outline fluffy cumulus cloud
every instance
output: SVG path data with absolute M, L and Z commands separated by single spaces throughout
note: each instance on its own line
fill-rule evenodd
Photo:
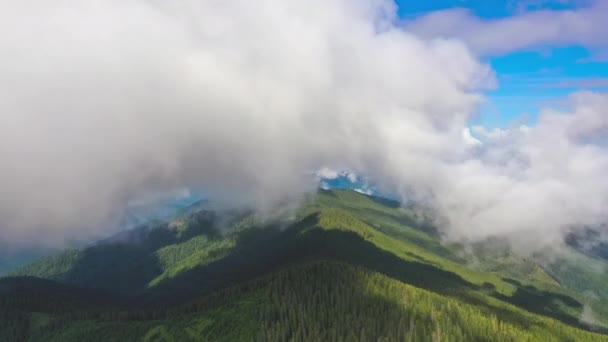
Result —
M 481 98 L 472 91 L 492 81 L 491 73 L 457 40 L 423 40 L 395 26 L 395 5 L 386 0 L 247 1 L 194 1 L 96 0 L 83 2 L 29 0 L 3 3 L 0 13 L 0 192 L 0 239 L 52 241 L 68 238 L 85 238 L 111 223 L 130 200 L 182 186 L 198 186 L 213 197 L 267 207 L 314 189 L 317 184 L 309 172 L 324 166 L 339 170 L 376 168 L 376 161 L 404 157 L 411 169 L 428 163 L 429 156 L 442 157 L 460 138 L 460 129 Z
M 604 221 L 608 187 L 601 170 L 607 170 L 608 156 L 605 150 L 607 98 L 600 94 L 579 94 L 573 98 L 570 112 L 545 111 L 536 127 L 497 132 L 467 128 L 467 121 L 483 99 L 477 91 L 494 85 L 493 73 L 458 39 L 426 39 L 403 28 L 396 17 L 394 3 L 383 0 L 274 0 L 194 1 L 97 0 L 82 2 L 26 0 L 3 4 L 0 19 L 0 239 L 9 242 L 28 240 L 57 244 L 68 238 L 88 238 L 111 226 L 129 203 L 177 188 L 196 186 L 215 199 L 255 205 L 262 211 L 316 189 L 318 178 L 337 176 L 333 170 L 349 170 L 373 179 L 379 190 L 399 194 L 412 201 L 451 239 L 477 240 L 494 235 L 516 237 L 524 233 L 557 241 L 563 231 L 574 224 L 593 224 Z
M 501 54 L 521 49 L 540 47 L 550 45 L 554 46 L 581 45 L 597 49 L 599 58 L 608 44 L 608 36 L 603 31 L 604 24 L 608 17 L 608 2 L 595 0 L 578 9 L 560 10 L 541 9 L 545 1 L 537 2 L 535 7 L 533 2 L 516 2 L 520 7 L 521 12 L 513 16 L 495 19 L 481 19 L 468 10 L 459 8 L 433 12 L 405 23 L 408 29 L 420 35 L 428 38 L 437 37 L 448 37 L 462 39 L 475 51 L 480 54 Z
M 541 113 L 538 124 L 532 127 L 523 126 L 507 130 L 488 131 L 479 128 L 475 129 L 484 143 L 475 147 L 467 158 L 458 162 L 442 165 L 442 182 L 433 186 L 432 204 L 440 215 L 436 218 L 449 238 L 477 240 L 481 238 L 493 236 L 506 236 L 518 243 L 512 244 L 524 251 L 533 251 L 537 248 L 560 244 L 564 233 L 582 226 L 601 227 L 608 219 L 605 208 L 608 204 L 608 179 L 604 176 L 608 163 L 608 95 L 589 93 L 579 93 L 571 96 L 569 109 L 565 111 L 546 110 Z

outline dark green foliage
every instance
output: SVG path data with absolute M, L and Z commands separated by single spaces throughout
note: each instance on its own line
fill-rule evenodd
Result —
M 188 244 L 188 241 L 196 237 L 204 237 L 208 243 L 221 238 L 214 227 L 218 216 L 213 212 L 202 210 L 187 215 L 173 222 L 142 227 L 126 232 L 118 234 L 95 245 L 81 250 L 68 250 L 54 256 L 43 258 L 12 273 L 11 276 L 35 276 L 81 287 L 98 288 L 122 294 L 134 294 L 145 290 L 150 282 L 172 268 L 180 266 L 178 262 L 190 255 L 194 248 L 201 248 L 201 244 Z M 170 253 L 163 253 L 164 246 L 173 246 Z
M 160 267 L 149 251 L 138 245 L 122 243 L 115 243 L 91 247 L 81 251 L 69 251 L 48 259 L 44 259 L 14 273 L 14 275 L 34 275 L 78 286 L 104 289 L 126 294 L 143 289 L 147 283 L 160 273 Z
M 242 285 L 221 291 L 154 317 L 129 313 L 109 315 L 104 319 L 83 318 L 67 320 L 57 327 L 37 330 L 32 337 L 32 341 L 154 341 L 158 340 L 181 341 L 410 341 L 607 341 L 605 336 L 585 332 L 562 324 L 556 321 L 531 314 L 507 305 L 493 308 L 468 304 L 407 285 L 374 272 L 341 263 L 320 261 L 290 268 Z
M 459 246 L 446 246 L 439 242 L 436 231 L 413 220 L 411 212 L 393 202 L 348 191 L 322 191 L 297 212 L 296 219 L 267 221 L 245 212 L 218 213 L 193 209 L 167 223 L 159 223 L 121 234 L 83 250 L 72 250 L 36 262 L 14 273 L 20 275 L 32 275 L 58 281 L 71 286 L 51 282 L 20 292 L 17 302 L 8 300 L 16 290 L 0 292 L 0 317 L 13 317 L 2 322 L 5 332 L 15 340 L 27 337 L 32 341 L 161 341 L 215 340 L 232 341 L 378 341 L 547 341 L 606 340 L 605 336 L 587 333 L 577 328 L 600 329 L 578 322 L 584 306 L 581 297 L 560 287 L 539 265 L 512 257 L 507 249 L 480 246 L 480 254 L 494 254 L 483 267 L 471 269 Z M 98 292 L 84 293 L 81 287 L 103 289 L 124 297 Z M 42 297 L 39 287 L 53 289 Z M 75 295 L 66 297 L 66 288 Z
M 101 312 L 105 310 L 116 310 L 126 305 L 125 300 L 101 291 L 73 287 L 42 279 L 30 277 L 11 277 L 0 279 L 0 341 L 21 341 L 27 338 L 32 327 L 46 316 L 36 313 L 42 313 L 59 317 L 66 315 L 71 315 L 75 317 L 85 317 L 87 312 Z

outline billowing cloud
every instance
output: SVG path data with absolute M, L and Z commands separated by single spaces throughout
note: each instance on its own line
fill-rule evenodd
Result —
M 64 239 L 93 237 L 117 219 L 128 204 L 172 189 L 195 186 L 212 198 L 255 205 L 262 210 L 317 189 L 315 170 L 346 170 L 375 181 L 380 192 L 398 193 L 425 210 L 449 239 L 479 240 L 489 236 L 525 236 L 528 243 L 559 241 L 562 231 L 575 224 L 593 224 L 605 221 L 608 184 L 602 171 L 608 170 L 608 154 L 605 149 L 607 96 L 583 92 L 573 97 L 569 112 L 544 111 L 537 126 L 497 133 L 467 129 L 467 122 L 484 98 L 476 91 L 494 85 L 493 71 L 478 61 L 462 41 L 421 38 L 399 26 L 393 2 L 381 0 L 323 0 L 199 1 L 161 2 L 140 0 L 65 2 L 27 0 L 5 5 L 0 14 L 0 201 L 0 239 L 11 242 L 30 240 L 59 245 Z
M 326 167 L 322 167 L 316 172 L 316 176 L 321 179 L 329 179 L 329 180 L 338 178 L 340 176 L 340 172 L 335 170 L 330 169 Z
M 422 36 L 429 38 L 441 37 L 446 38 L 457 38 L 466 42 L 473 50 L 482 55 L 490 55 L 501 54 L 523 49 L 550 46 L 581 45 L 592 48 L 605 48 L 608 44 L 608 36 L 603 31 L 604 24 L 608 18 L 608 4 L 604 1 L 592 1 L 589 5 L 579 9 L 561 10 L 545 10 L 539 9 L 531 11 L 527 10 L 513 16 L 494 19 L 481 19 L 468 10 L 464 9 L 451 9 L 433 12 L 405 23 L 408 29 Z
M 473 91 L 493 81 L 491 71 L 475 59 L 461 42 L 448 40 L 423 40 L 397 27 L 393 2 L 381 0 L 246 1 L 184 1 L 176 2 L 99 0 L 80 2 L 26 0 L 4 4 L 0 16 L 0 190 L 0 235 L 2 240 L 35 240 L 53 243 L 65 238 L 86 238 L 112 223 L 129 202 L 174 188 L 197 186 L 211 196 L 265 207 L 314 189 L 317 184 L 309 172 L 324 166 L 338 170 L 374 169 L 378 160 L 406 157 L 412 164 L 442 155 L 459 141 L 461 128 L 482 98 Z
M 471 151 L 470 155 L 459 161 L 443 165 L 438 172 L 443 174 L 432 187 L 432 204 L 440 215 L 438 219 L 448 238 L 477 240 L 484 237 L 497 236 L 507 236 L 517 243 L 513 245 L 524 251 L 534 251 L 537 247 L 560 244 L 564 232 L 582 226 L 599 227 L 608 220 L 608 216 L 605 209 L 608 204 L 608 179 L 604 176 L 608 163 L 608 95 L 589 93 L 578 93 L 571 96 L 569 109 L 565 111 L 545 110 L 540 114 L 539 122 L 533 127 L 524 126 L 507 130 L 487 131 L 477 128 L 473 131 L 483 134 L 484 144 Z

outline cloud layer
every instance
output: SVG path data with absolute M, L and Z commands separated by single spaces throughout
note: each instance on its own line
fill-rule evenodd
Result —
M 408 30 L 427 38 L 441 37 L 448 38 L 457 38 L 465 42 L 477 53 L 483 55 L 496 55 L 523 49 L 536 48 L 550 45 L 555 46 L 581 45 L 592 48 L 605 49 L 608 45 L 608 37 L 602 28 L 608 18 L 608 2 L 595 0 L 587 6 L 579 9 L 565 10 L 541 10 L 525 11 L 514 16 L 495 19 L 482 19 L 465 9 L 451 9 L 434 12 L 405 23 Z
M 417 203 L 438 224 L 447 238 L 476 240 L 491 236 L 541 236 L 547 241 L 559 240 L 563 230 L 573 224 L 593 224 L 604 221 L 608 184 L 601 173 L 608 165 L 605 145 L 607 98 L 601 94 L 581 94 L 573 97 L 570 113 L 544 112 L 538 126 L 483 136 L 484 130 L 467 131 L 467 122 L 484 98 L 477 91 L 494 85 L 494 75 L 487 65 L 480 63 L 462 40 L 424 39 L 399 27 L 393 2 L 380 0 L 322 0 L 198 1 L 164 2 L 137 0 L 119 1 L 56 2 L 28 0 L 5 5 L 0 14 L 0 121 L 0 239 L 11 242 L 33 241 L 59 245 L 63 240 L 96 236 L 117 219 L 129 202 L 183 186 L 198 186 L 215 198 L 252 204 L 264 209 L 316 189 L 315 170 L 350 170 L 374 180 L 382 191 L 395 192 Z
M 481 128 L 473 128 L 484 144 L 475 146 L 470 157 L 461 162 L 444 166 L 444 183 L 435 188 L 433 203 L 444 217 L 445 232 L 450 237 L 476 240 L 484 236 L 507 236 L 517 243 L 513 245 L 525 252 L 561 243 L 564 232 L 584 226 L 598 227 L 608 219 L 605 208 L 608 204 L 608 180 L 603 176 L 608 166 L 608 95 L 578 92 L 570 97 L 568 106 L 565 111 L 545 110 L 540 114 L 539 121 L 534 127 L 521 126 L 512 129 L 487 131 Z
M 0 15 L 0 160 L 4 161 L 0 179 L 0 228 L 4 240 L 82 238 L 112 221 L 126 204 L 136 196 L 194 184 L 216 197 L 251 202 L 263 207 L 316 188 L 310 173 L 322 166 L 371 168 L 375 160 L 404 155 L 413 161 L 442 153 L 457 137 L 460 128 L 481 98 L 471 91 L 484 85 L 491 72 L 476 61 L 462 43 L 454 41 L 424 41 L 395 27 L 394 5 L 387 1 L 218 1 L 184 1 L 173 3 L 140 0 L 69 2 L 28 0 L 4 5 Z

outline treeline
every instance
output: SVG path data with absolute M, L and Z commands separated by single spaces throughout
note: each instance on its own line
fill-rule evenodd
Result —
M 608 337 L 580 330 L 557 321 L 529 313 L 517 308 L 497 302 L 472 305 L 407 285 L 377 273 L 337 262 L 318 261 L 306 265 L 293 267 L 236 287 L 225 290 L 178 308 L 162 312 L 148 312 L 139 310 L 89 313 L 57 317 L 35 333 L 34 341 L 105 341 L 160 340 L 164 338 L 182 341 L 324 341 L 541 341 L 608 341 Z
M 111 296 L 95 290 L 84 290 L 32 278 L 13 278 L 7 283 L 0 279 L 0 341 L 166 341 L 452 341 L 608 341 L 606 336 L 587 332 L 546 317 L 530 313 L 507 303 L 519 298 L 523 303 L 515 302 L 525 308 L 535 298 L 555 298 L 531 290 L 515 292 L 519 297 L 499 296 L 495 286 L 504 282 L 499 280 L 482 287 L 465 280 L 468 270 L 456 267 L 440 256 L 399 240 L 414 237 L 417 246 L 427 246 L 417 233 L 407 237 L 393 236 L 376 228 L 390 223 L 384 212 L 396 213 L 397 209 L 383 206 L 359 194 L 344 192 L 329 200 L 369 209 L 360 213 L 366 217 L 362 219 L 346 209 L 327 207 L 306 215 L 286 227 L 263 226 L 253 219 L 238 216 L 221 235 L 210 224 L 218 219 L 210 213 L 192 213 L 163 227 L 129 233 L 126 244 L 122 238 L 80 251 L 68 251 L 59 257 L 49 258 L 23 269 L 21 274 L 32 274 L 86 287 L 95 287 L 129 295 L 124 297 Z M 538 306 L 550 303 L 561 313 L 562 306 L 543 301 Z M 508 285 L 518 290 L 526 286 Z
M 221 236 L 215 229 L 218 214 L 203 210 L 187 214 L 171 223 L 157 223 L 127 231 L 88 247 L 80 250 L 70 249 L 55 255 L 42 258 L 13 272 L 10 276 L 31 276 L 55 281 L 80 287 L 103 289 L 108 291 L 125 295 L 137 295 L 149 286 L 151 281 L 162 275 L 164 277 L 173 275 L 184 269 L 224 256 L 233 243 Z M 232 217 L 223 219 L 228 222 L 237 221 L 241 217 L 231 213 Z
M 480 307 L 467 304 L 406 285 L 382 275 L 339 263 L 322 262 L 299 269 L 288 270 L 273 278 L 267 288 L 268 301 L 264 301 L 258 309 L 264 328 L 256 338 L 261 341 L 475 341 L 607 341 L 607 337 L 578 330 L 557 321 L 539 317 L 511 307 Z

